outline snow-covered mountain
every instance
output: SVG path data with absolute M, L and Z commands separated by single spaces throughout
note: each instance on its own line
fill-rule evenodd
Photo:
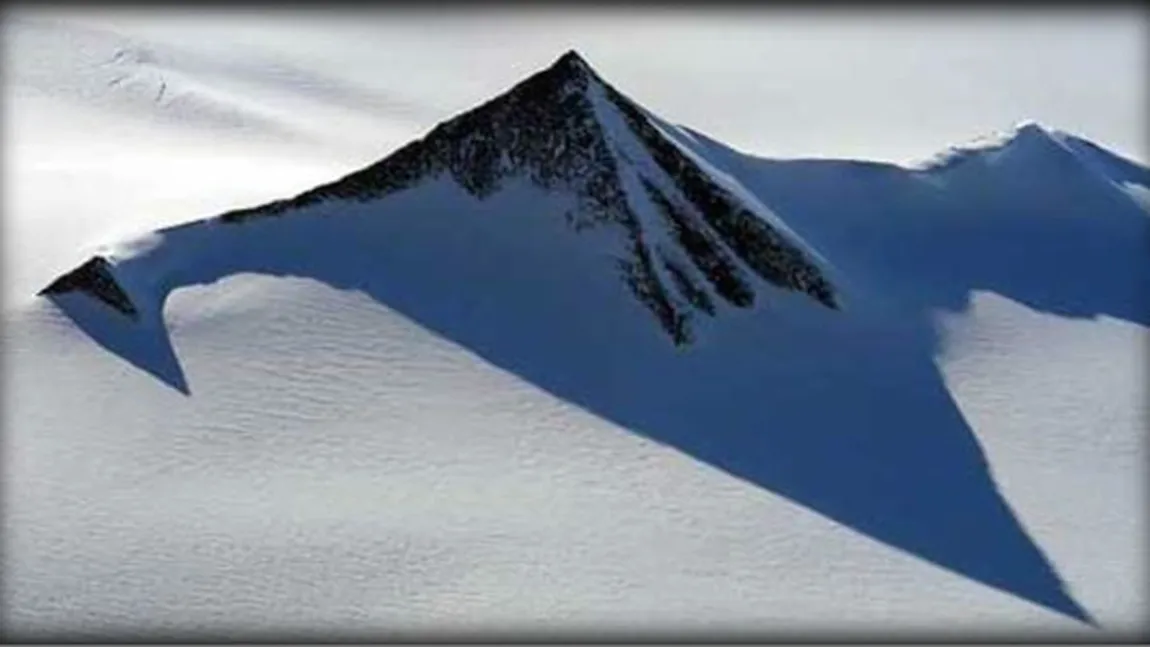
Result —
M 568 52 L 551 67 L 485 105 L 437 127 L 430 134 L 368 168 L 285 201 L 222 214 L 215 223 L 231 224 L 301 212 L 348 201 L 378 203 L 388 197 L 446 177 L 476 201 L 490 203 L 489 209 L 556 211 L 574 231 L 602 227 L 597 251 L 613 258 L 623 281 L 678 346 L 692 341 L 694 333 L 691 320 L 695 312 L 715 316 L 717 298 L 738 309 L 754 305 L 756 294 L 748 276 L 809 295 L 828 307 L 836 307 L 831 285 L 793 236 L 753 197 L 736 184 L 716 181 L 703 161 L 665 134 L 667 127 L 650 119 L 641 109 L 598 78 L 575 52 Z M 232 249 L 219 261 L 221 238 L 233 233 L 209 234 L 210 259 L 201 258 L 203 244 L 176 242 L 184 236 L 202 238 L 204 224 L 157 232 L 165 240 L 160 249 L 113 262 L 99 255 L 44 290 L 46 294 L 84 291 L 132 317 L 139 310 L 114 275 L 134 273 L 155 286 L 150 294 L 139 295 L 153 312 L 169 290 L 191 282 L 202 283 L 241 271 L 261 270 L 259 255 Z M 552 199 L 562 196 L 570 205 L 499 204 L 503 188 L 518 181 Z M 547 242 L 530 240 L 531 233 L 500 223 L 526 240 L 516 242 L 534 247 Z M 436 207 L 445 189 L 441 187 L 420 197 Z M 451 204 L 456 218 L 466 218 L 465 209 Z
M 1039 500 L 997 473 L 993 417 L 984 432 L 956 397 L 965 384 L 945 369 L 963 329 L 976 344 L 983 319 L 946 318 L 1015 302 L 1004 320 L 1097 318 L 1129 350 L 1150 326 L 1150 217 L 1142 200 L 1150 171 L 1077 137 L 1028 122 L 1000 138 L 910 168 L 851 160 L 761 160 L 664 121 L 607 83 L 577 54 L 569 51 L 548 68 L 359 171 L 292 197 L 164 229 L 110 246 L 45 286 L 42 299 L 10 317 L 17 447 L 6 491 L 13 551 L 6 592 L 7 624 L 16 635 L 170 630 L 207 633 L 339 630 L 354 635 L 445 626 L 463 631 L 714 629 L 759 635 L 811 630 L 922 630 L 939 621 L 979 627 L 975 633 L 1141 631 L 1137 574 L 1119 576 L 1085 555 L 1105 541 L 1118 542 L 1108 563 L 1130 572 L 1129 547 L 1140 527 L 1136 492 L 1110 497 L 1138 477 L 1137 394 L 1126 365 L 1097 368 L 1090 380 L 1122 387 L 1076 409 L 1098 429 L 1060 450 L 1093 461 L 1085 472 L 1054 461 L 1043 465 L 1076 484 L 1095 480 L 1111 523 L 1101 539 L 1082 509 L 1064 509 L 1090 488 Z M 1033 411 L 1013 432 L 1020 452 L 1051 453 Z M 825 592 L 844 585 L 825 569 L 846 573 L 865 600 Z M 86 426 L 117 430 L 112 450 L 84 434 Z

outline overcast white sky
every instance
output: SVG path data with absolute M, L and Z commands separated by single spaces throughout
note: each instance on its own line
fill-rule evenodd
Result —
M 495 6 L 465 12 L 455 7 L 423 13 L 412 8 L 243 10 L 58 10 L 61 16 L 176 45 L 234 53 L 281 56 L 374 89 L 383 89 L 426 107 L 425 123 L 413 126 L 412 137 L 439 121 L 491 97 L 572 47 L 578 49 L 605 78 L 655 112 L 745 150 L 768 156 L 824 156 L 903 160 L 926 156 L 948 145 L 1028 119 L 1082 135 L 1143 162 L 1150 158 L 1144 125 L 1147 96 L 1147 11 L 1138 7 L 998 9 L 819 8 L 804 11 L 747 7 L 710 10 L 645 6 L 622 9 L 527 9 Z

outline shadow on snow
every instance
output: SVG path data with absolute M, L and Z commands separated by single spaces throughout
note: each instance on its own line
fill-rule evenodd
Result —
M 164 274 L 164 291 L 244 272 L 311 278 L 341 289 L 356 289 L 500 367 L 608 420 L 790 499 L 863 534 L 984 584 L 1085 622 L 1091 622 L 996 489 L 984 453 L 946 388 L 934 359 L 939 344 L 929 316 L 932 308 L 963 308 L 972 290 L 991 290 L 1044 311 L 1071 316 L 1108 315 L 1148 325 L 1145 288 L 1147 216 L 1093 180 L 1067 180 L 1058 157 L 1028 172 L 993 181 L 981 160 L 947 172 L 947 187 L 897 167 L 830 161 L 769 162 L 752 160 L 705 142 L 709 156 L 723 160 L 801 235 L 864 289 L 902 305 L 901 315 L 882 319 L 823 309 L 793 296 L 763 290 L 755 313 L 723 311 L 694 347 L 677 352 L 612 274 L 599 282 L 588 278 L 603 261 L 550 245 L 522 245 L 492 232 L 489 212 L 445 222 L 449 204 L 416 215 L 418 200 L 395 196 L 385 203 L 402 218 L 351 205 L 338 227 L 321 213 L 233 225 L 180 228 L 160 247 L 196 257 Z M 160 302 L 135 325 L 85 296 L 63 295 L 51 299 L 102 346 L 188 395 L 190 390 L 162 323 Z M 1021 193 L 1033 199 L 1012 204 L 1002 196 Z

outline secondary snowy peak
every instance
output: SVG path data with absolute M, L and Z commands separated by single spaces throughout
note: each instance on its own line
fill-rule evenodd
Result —
M 693 317 L 716 317 L 719 300 L 735 308 L 750 308 L 767 285 L 805 294 L 826 307 L 838 308 L 835 290 L 809 250 L 751 194 L 679 144 L 652 115 L 606 83 L 576 52 L 570 50 L 548 67 L 487 102 L 433 128 L 428 134 L 368 167 L 294 197 L 228 213 L 180 228 L 219 224 L 238 225 L 249 220 L 288 215 L 315 205 L 340 201 L 371 202 L 447 177 L 478 201 L 490 200 L 510 183 L 525 180 L 546 192 L 573 195 L 575 207 L 562 214 L 574 234 L 589 228 L 607 228 L 620 233 L 613 253 L 623 282 L 656 319 L 677 346 L 694 339 Z M 42 294 L 83 291 L 130 315 L 133 296 L 117 284 L 115 261 L 94 259 L 46 287 Z M 143 283 L 168 284 L 166 279 L 148 276 Z M 403 218 L 402 213 L 377 216 Z
M 965 144 L 954 146 L 923 162 L 910 165 L 909 170 L 939 180 L 950 172 L 972 170 L 976 173 L 988 171 L 995 182 L 1015 180 L 1015 191 L 1021 191 L 1016 182 L 1032 183 L 1026 190 L 1038 190 L 1036 184 L 1071 182 L 1080 186 L 1093 186 L 1094 192 L 1116 194 L 1124 201 L 1132 201 L 1145 210 L 1144 196 L 1150 193 L 1150 170 L 1088 140 L 1061 130 L 1050 128 L 1034 120 L 1026 120 L 1005 131 L 977 138 Z
M 953 145 L 927 159 L 910 165 L 913 171 L 938 171 L 950 169 L 962 162 L 975 158 L 985 159 L 991 161 L 997 160 L 1002 154 L 1027 149 L 1032 150 L 1061 145 L 1058 133 L 1033 120 L 1024 120 L 1005 130 L 982 135 L 963 143 Z

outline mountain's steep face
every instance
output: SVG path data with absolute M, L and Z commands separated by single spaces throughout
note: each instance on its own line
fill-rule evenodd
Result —
M 566 191 L 575 196 L 575 207 L 561 215 L 576 233 L 594 227 L 614 227 L 623 235 L 615 256 L 622 281 L 652 314 L 677 346 L 693 340 L 692 316 L 716 316 L 719 299 L 736 308 L 751 308 L 759 291 L 752 276 L 784 289 L 805 293 L 826 307 L 838 308 L 834 289 L 820 268 L 793 242 L 725 188 L 660 131 L 644 111 L 597 76 L 575 52 L 568 52 L 552 65 L 489 102 L 435 127 L 430 133 L 371 166 L 289 199 L 222 214 L 216 222 L 236 224 L 254 219 L 289 215 L 295 210 L 333 200 L 372 202 L 446 175 L 479 201 L 492 197 L 511 179 L 525 179 L 547 191 Z M 132 302 L 116 284 L 107 261 L 98 257 L 47 286 L 42 295 L 81 290 L 126 313 Z

